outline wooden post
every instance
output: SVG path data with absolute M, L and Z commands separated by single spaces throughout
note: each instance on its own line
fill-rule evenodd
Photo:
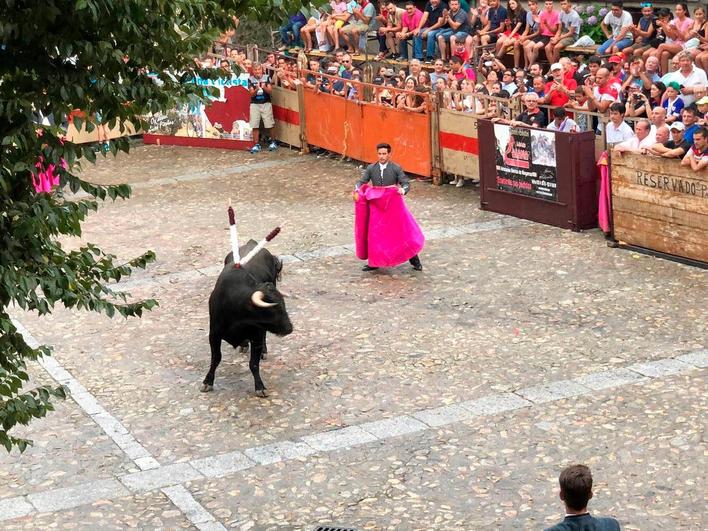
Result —
M 442 185 L 441 149 L 439 140 L 440 108 L 442 107 L 441 102 L 442 92 L 437 92 L 434 96 L 430 98 L 431 103 L 430 116 L 430 124 L 432 164 L 431 171 L 434 185 Z
M 305 113 L 304 85 L 300 83 L 297 87 L 298 110 L 299 116 L 300 138 L 301 146 L 301 154 L 309 153 L 309 147 L 306 134 L 306 111 Z

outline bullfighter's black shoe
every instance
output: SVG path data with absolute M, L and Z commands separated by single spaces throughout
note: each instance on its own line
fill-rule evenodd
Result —
M 422 271 L 423 267 L 418 255 L 416 255 L 409 260 L 409 262 L 412 266 L 415 271 Z
M 365 272 L 372 271 L 379 269 L 378 267 L 373 267 L 367 264 L 361 270 Z

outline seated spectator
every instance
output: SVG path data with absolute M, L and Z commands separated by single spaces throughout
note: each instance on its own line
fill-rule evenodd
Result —
M 685 127 L 684 136 L 689 143 L 693 143 L 694 139 L 693 138 L 694 132 L 700 128 L 698 121 L 697 109 L 693 106 L 689 106 L 684 108 L 681 113 L 681 120 Z
M 544 9 L 539 15 L 533 14 L 531 19 L 538 24 L 538 35 L 524 45 L 527 66 L 533 64 L 536 60 L 541 49 L 545 47 L 556 33 L 560 24 L 560 17 L 559 13 L 553 9 L 553 0 L 545 0 L 544 5 Z M 530 9 L 532 4 L 529 4 Z
M 669 75 L 669 81 L 676 81 L 681 87 L 681 95 L 684 102 L 685 106 L 691 105 L 696 99 L 705 95 L 708 84 L 708 78 L 705 71 L 695 65 L 690 52 L 684 51 L 674 56 L 678 64 L 678 69 Z
M 571 45 L 578 40 L 582 21 L 578 13 L 574 10 L 570 0 L 561 0 L 560 4 L 561 8 L 559 19 L 559 26 L 556 33 L 545 47 L 547 60 L 552 63 L 559 61 L 562 50 Z
M 302 47 L 303 43 L 302 43 L 300 30 L 307 24 L 307 20 L 302 12 L 299 11 L 289 17 L 288 21 L 279 29 L 282 45 L 279 49 L 281 51 L 292 46 Z
M 708 167 L 708 130 L 705 126 L 695 130 L 693 144 L 682 160 L 681 165 L 689 166 L 695 171 L 701 171 Z
M 304 44 L 304 52 L 309 54 L 314 48 L 315 42 L 319 51 L 327 52 L 331 50 L 332 46 L 328 39 L 327 27 L 329 22 L 329 15 L 332 9 L 328 3 L 318 8 L 315 14 L 309 18 L 306 24 L 300 31 L 301 38 Z
M 513 126 L 529 126 L 535 128 L 544 128 L 547 124 L 546 114 L 539 106 L 539 97 L 534 93 L 528 93 L 523 98 L 523 102 L 526 108 L 526 110 L 519 114 L 515 119 L 510 121 L 509 124 Z
M 537 0 L 528 0 L 528 9 L 526 13 L 526 27 L 518 39 L 514 41 L 514 67 L 518 69 L 521 63 L 521 57 L 522 51 L 524 56 L 524 68 L 528 68 L 533 62 L 528 60 L 529 49 L 535 44 L 540 36 L 539 19 L 538 5 Z
M 487 12 L 486 23 L 477 34 L 480 44 L 483 46 L 496 43 L 499 36 L 505 29 L 504 22 L 508 17 L 507 9 L 500 5 L 500 0 L 489 0 L 488 3 L 489 8 Z
M 351 22 L 340 30 L 342 35 L 355 55 L 361 54 L 360 45 L 360 34 L 366 35 L 367 32 L 373 29 L 375 23 L 376 9 L 372 2 L 368 2 L 364 7 L 357 7 L 353 8 Z
M 641 58 L 633 58 L 630 63 L 628 72 L 626 72 L 622 81 L 621 89 L 624 95 L 630 92 L 629 88 L 634 88 L 638 90 L 643 90 L 644 82 L 641 75 L 644 65 L 644 64 Z
M 542 101 L 545 97 L 545 81 L 543 77 L 539 75 L 533 78 L 532 82 L 531 91 L 535 92 Z
M 561 132 L 577 132 L 579 131 L 577 123 L 572 119 L 568 117 L 566 110 L 562 107 L 555 107 L 552 112 L 553 119 L 546 129 Z
M 551 67 L 550 72 L 552 80 L 546 83 L 544 87 L 544 93 L 543 102 L 554 107 L 561 107 L 567 103 L 577 87 L 577 82 L 573 79 L 565 79 L 561 63 L 554 63 Z
M 560 498 L 565 504 L 565 517 L 563 521 L 547 529 L 545 531 L 620 531 L 620 524 L 613 518 L 596 518 L 591 516 L 587 508 L 588 502 L 593 496 L 593 478 L 590 470 L 587 466 L 578 464 L 569 466 L 562 471 L 559 478 L 560 492 Z
M 652 5 L 648 2 L 641 3 L 641 17 L 636 25 L 632 25 L 629 30 L 633 38 L 633 44 L 625 49 L 636 57 L 641 58 L 643 52 L 651 47 L 651 42 L 655 33 L 656 23 L 656 19 Z
M 381 51 L 375 60 L 381 60 L 389 56 L 393 59 L 397 59 L 398 55 L 396 43 L 396 34 L 400 32 L 402 28 L 402 20 L 405 10 L 398 8 L 394 2 L 390 1 L 386 4 L 386 24 L 379 27 L 378 31 L 379 47 Z
M 609 113 L 610 121 L 605 125 L 606 142 L 609 147 L 620 143 L 632 138 L 634 134 L 630 126 L 624 121 L 625 111 L 625 105 L 619 102 L 614 102 L 609 108 Z
M 651 115 L 652 109 L 648 99 L 636 86 L 632 85 L 628 88 L 626 100 L 626 116 L 633 117 L 642 117 L 647 118 Z
M 426 50 L 425 61 L 429 64 L 434 61 L 435 53 L 435 47 L 437 43 L 437 37 L 443 31 L 447 19 L 442 15 L 447 9 L 447 4 L 439 0 L 428 0 L 425 5 L 417 34 L 414 38 L 414 54 L 416 58 L 422 59 L 422 54 L 423 40 L 426 39 Z
M 655 136 L 651 130 L 651 125 L 649 121 L 645 119 L 640 119 L 635 123 L 634 134 L 632 137 L 614 146 L 613 152 L 618 153 L 626 152 L 647 154 L 649 148 L 651 148 L 655 143 Z
M 417 8 L 412 0 L 408 0 L 405 5 L 405 11 L 402 16 L 401 23 L 401 30 L 395 35 L 398 45 L 400 58 L 407 61 L 409 57 L 408 50 L 408 41 L 413 39 L 423 16 L 423 12 Z M 418 55 L 415 55 L 415 42 L 414 45 L 414 57 L 421 61 L 422 57 L 422 49 L 418 51 Z
M 352 13 L 349 11 L 347 3 L 343 0 L 330 0 L 330 4 L 332 11 L 331 15 L 328 17 L 326 29 L 329 41 L 332 42 L 335 50 L 340 49 L 340 30 L 348 23 Z
M 510 46 L 514 46 L 515 51 L 515 42 L 519 39 L 526 29 L 527 11 L 521 5 L 519 0 L 508 0 L 507 9 L 508 18 L 504 22 L 504 30 L 499 34 L 495 48 L 495 54 L 500 60 L 505 54 Z
M 684 107 L 683 99 L 679 96 L 681 87 L 676 81 L 669 82 L 666 87 L 664 99 L 661 106 L 666 109 L 667 119 L 669 123 L 681 119 L 681 112 Z
M 649 90 L 649 102 L 651 107 L 663 106 L 662 105 L 666 88 L 666 86 L 660 81 L 652 84 Z
M 648 56 L 644 62 L 644 68 L 640 70 L 640 76 L 643 82 L 642 90 L 648 90 L 653 83 L 659 82 L 661 78 L 659 70 L 659 60 L 654 56 Z
M 411 95 L 404 93 L 398 93 L 395 98 L 395 106 L 400 109 L 404 109 L 407 103 L 413 103 L 411 99 Z M 413 77 L 408 77 L 405 80 L 402 88 L 407 91 L 414 92 L 417 85 L 417 80 Z
M 689 32 L 693 22 L 688 16 L 689 12 L 686 3 L 678 3 L 675 8 L 674 19 L 667 23 L 661 20 L 659 22 L 666 36 L 666 41 L 658 46 L 656 50 L 653 54 L 660 60 L 660 64 L 663 72 L 669 72 L 669 61 L 671 57 L 683 50 L 685 42 L 689 39 Z
M 445 24 L 440 32 L 437 36 L 440 53 L 441 58 L 446 59 L 448 50 L 454 49 L 456 40 L 465 42 L 470 30 L 467 12 L 461 9 L 459 0 L 450 0 L 449 5 L 450 9 L 445 18 Z M 449 42 L 450 48 L 446 47 Z
M 600 56 L 609 53 L 616 53 L 632 45 L 633 42 L 630 30 L 633 24 L 633 20 L 631 14 L 623 9 L 623 2 L 615 0 L 611 5 L 611 9 L 604 18 L 601 24 L 601 28 L 607 39 L 598 49 L 597 52 Z
M 680 122 L 675 122 L 668 127 L 670 136 L 669 140 L 660 143 L 660 138 L 659 129 L 657 129 L 657 143 L 649 149 L 651 154 L 667 158 L 683 158 L 686 153 L 691 149 L 691 143 L 684 138 L 684 125 Z

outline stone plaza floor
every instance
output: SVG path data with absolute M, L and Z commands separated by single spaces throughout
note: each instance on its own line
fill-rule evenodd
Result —
M 52 414 L 16 432 L 35 441 L 23 455 L 0 453 L 0 529 L 313 529 L 320 524 L 366 529 L 541 529 L 563 518 L 556 477 L 564 466 L 578 462 L 591 466 L 596 484 L 590 512 L 617 517 L 625 529 L 706 529 L 706 368 L 708 364 L 708 274 L 703 270 L 607 246 L 599 230 L 576 233 L 479 210 L 479 190 L 414 182 L 406 201 L 426 233 L 422 273 L 407 265 L 365 274 L 354 255 L 352 189 L 359 172 L 355 163 L 286 150 L 255 155 L 242 152 L 137 145 L 130 154 L 101 160 L 83 174 L 90 182 L 133 184 L 133 198 L 106 204 L 85 222 L 83 242 L 94 242 L 123 261 L 152 248 L 158 261 L 115 286 L 135 298 L 157 298 L 160 306 L 140 319 L 127 320 L 58 309 L 47 318 L 15 313 L 28 341 L 53 345 L 54 356 L 30 367 L 34 383 L 62 382 L 73 392 Z M 270 396 L 256 398 L 246 356 L 225 345 L 212 394 L 197 390 L 209 366 L 207 300 L 229 248 L 226 209 L 229 199 L 234 203 L 241 241 L 263 238 L 275 225 L 288 222 L 270 248 L 285 260 L 282 283 L 295 332 L 286 338 L 269 337 L 270 352 L 260 369 Z

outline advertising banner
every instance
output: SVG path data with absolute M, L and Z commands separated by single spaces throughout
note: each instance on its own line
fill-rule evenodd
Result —
M 552 201 L 557 201 L 556 152 L 555 132 L 519 127 L 513 127 L 501 124 L 494 124 L 494 132 L 496 140 L 496 179 L 497 189 L 547 200 Z

